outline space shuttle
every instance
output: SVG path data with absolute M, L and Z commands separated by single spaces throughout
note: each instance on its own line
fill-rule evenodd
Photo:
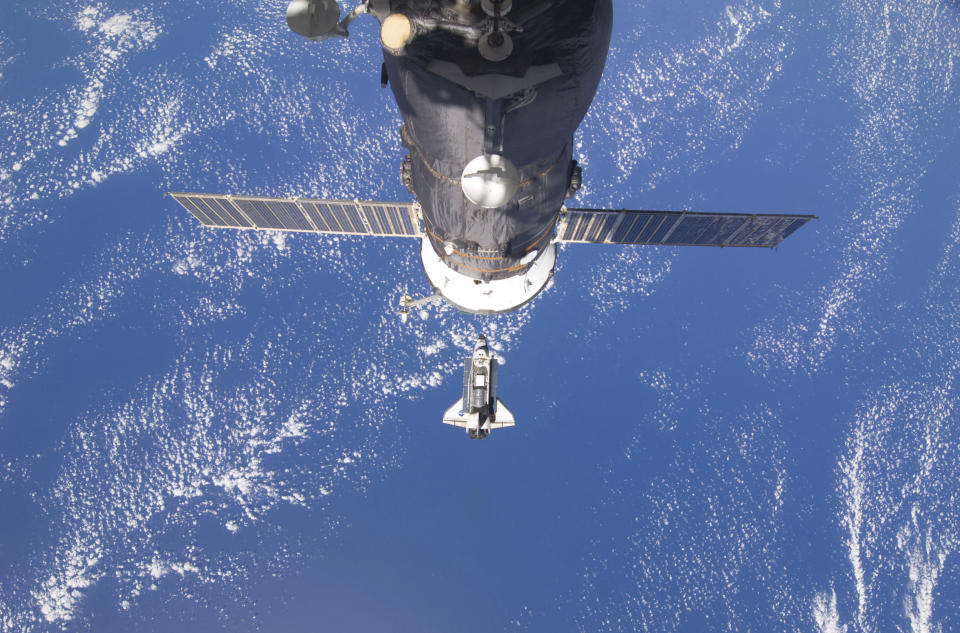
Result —
M 498 360 L 490 353 L 485 336 L 481 334 L 477 338 L 472 356 L 464 358 L 464 376 L 462 397 L 446 410 L 443 417 L 443 423 L 465 429 L 470 439 L 486 439 L 492 430 L 514 426 L 515 422 L 513 414 L 496 396 Z

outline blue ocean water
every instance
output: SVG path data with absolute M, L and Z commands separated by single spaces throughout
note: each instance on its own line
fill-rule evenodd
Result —
M 286 31 L 279 2 L 141 3 L 111 1 L 13 5 L 0 26 L 0 613 L 0 631 L 425 630 L 944 632 L 958 629 L 958 415 L 960 186 L 956 177 L 960 11 L 956 3 L 865 0 L 835 5 L 765 1 L 619 3 L 605 79 L 577 138 L 586 181 L 578 205 L 817 213 L 820 217 L 773 251 L 564 246 L 552 288 L 517 314 L 480 318 L 429 305 L 404 324 L 394 315 L 400 295 L 427 293 L 414 243 L 204 230 L 163 193 L 178 190 L 401 200 L 399 119 L 380 79 L 374 21 L 357 20 L 350 40 L 313 46 Z M 500 393 L 519 423 L 481 443 L 439 424 L 442 411 L 457 398 L 460 362 L 481 330 L 502 359 Z

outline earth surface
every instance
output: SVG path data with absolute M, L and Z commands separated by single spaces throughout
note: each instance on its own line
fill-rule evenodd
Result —
M 655 631 L 946 632 L 960 630 L 960 10 L 956 0 L 851 0 L 842 3 L 765 0 L 618 0 L 608 65 L 594 104 L 576 137 L 585 183 L 578 206 L 819 214 L 775 251 L 582 246 L 562 247 L 553 285 L 517 314 L 477 318 L 441 305 L 423 306 L 405 325 L 395 316 L 400 295 L 428 293 L 413 241 L 208 230 L 163 194 L 169 190 L 408 201 L 398 177 L 400 121 L 388 90 L 379 89 L 380 54 L 374 20 L 359 18 L 349 39 L 311 44 L 287 30 L 280 0 L 7 2 L 0 27 L 0 631 Z M 458 397 L 462 359 L 482 330 L 502 360 L 499 393 L 519 422 L 480 443 L 440 423 L 442 412 Z

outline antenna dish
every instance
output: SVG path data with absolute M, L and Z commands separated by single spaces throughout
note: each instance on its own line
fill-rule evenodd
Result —
M 510 160 L 503 156 L 495 154 L 483 154 L 471 160 L 463 170 L 461 178 L 461 186 L 464 194 L 472 203 L 484 208 L 496 208 L 507 204 L 514 196 L 519 188 L 520 178 L 518 170 Z
M 502 17 L 507 15 L 512 10 L 513 0 L 481 0 L 481 6 L 484 12 L 491 17 Z
M 289 27 L 298 34 L 309 39 L 322 39 L 339 34 L 337 30 L 340 12 L 339 6 L 335 0 L 292 0 L 287 7 L 286 18 Z
M 402 54 L 405 47 L 413 39 L 414 33 L 414 29 L 410 19 L 405 15 L 401 13 L 394 13 L 387 16 L 381 24 L 380 36 L 381 46 L 391 54 L 396 56 Z
M 512 39 L 506 32 L 499 30 L 494 30 L 482 36 L 478 42 L 478 51 L 483 58 L 493 62 L 501 62 L 508 58 L 513 52 L 513 44 Z

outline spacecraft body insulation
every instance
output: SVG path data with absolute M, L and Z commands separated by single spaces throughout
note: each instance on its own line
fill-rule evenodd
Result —
M 509 57 L 493 62 L 475 40 L 442 27 L 412 39 L 399 55 L 384 49 L 385 70 L 403 119 L 402 141 L 411 154 L 406 164 L 408 183 L 422 208 L 425 236 L 422 250 L 427 276 L 442 294 L 463 309 L 482 312 L 488 307 L 509 284 L 489 284 L 530 274 L 525 290 L 500 300 L 506 304 L 530 300 L 548 281 L 552 271 L 554 227 L 577 171 L 573 156 L 573 135 L 591 103 L 601 77 L 609 45 L 612 17 L 611 0 L 572 0 L 544 3 L 538 0 L 515 0 L 506 18 L 517 20 L 522 31 L 505 31 L 513 46 Z M 514 193 L 497 206 L 480 206 L 465 194 L 470 176 L 464 167 L 481 156 L 503 157 L 517 169 L 519 181 Z M 459 21 L 466 27 L 490 18 L 477 5 L 468 10 L 448 9 L 425 19 Z M 453 281 L 461 281 L 468 294 L 472 286 L 485 296 L 478 306 L 469 305 L 471 298 L 458 299 Z M 390 11 L 416 16 L 423 2 L 391 1 Z M 451 285 L 446 291 L 437 278 L 446 276 Z M 525 15 L 540 8 L 540 12 L 525 19 Z M 441 11 L 432 2 L 429 11 Z

